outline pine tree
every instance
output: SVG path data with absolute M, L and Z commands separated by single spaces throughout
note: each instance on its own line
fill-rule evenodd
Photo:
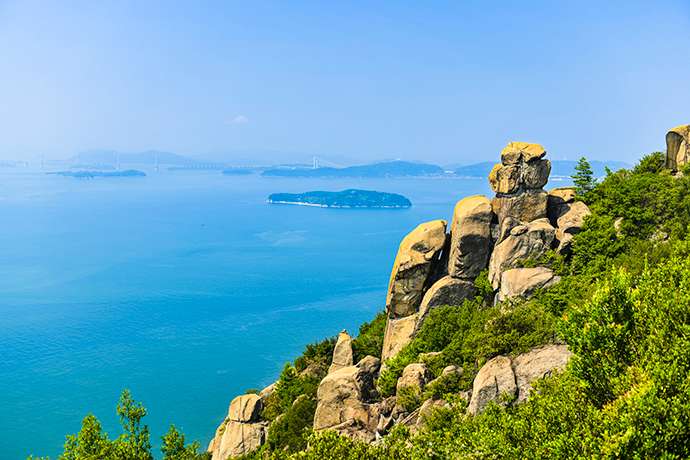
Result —
M 594 178 L 594 174 L 590 164 L 585 157 L 581 157 L 575 167 L 575 172 L 571 177 L 576 187 L 577 195 L 583 195 L 592 190 L 596 184 L 596 179 Z

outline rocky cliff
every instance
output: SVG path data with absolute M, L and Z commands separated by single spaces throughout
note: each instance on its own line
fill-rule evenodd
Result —
M 551 250 L 567 255 L 573 235 L 579 231 L 589 210 L 584 203 L 576 200 L 574 189 L 562 188 L 545 191 L 551 167 L 544 148 L 538 144 L 511 141 L 503 150 L 488 179 L 495 197 L 473 196 L 459 200 L 449 221 L 441 219 L 420 224 L 402 240 L 392 268 L 386 301 L 386 325 L 380 359 L 370 356 L 353 363 L 352 338 L 344 331 L 338 336 L 329 370 L 318 386 L 313 427 L 314 431 L 331 430 L 355 439 L 373 442 L 385 435 L 395 423 L 418 428 L 423 418 L 419 415 L 447 404 L 441 399 L 428 399 L 413 411 L 401 404 L 396 395 L 383 399 L 375 384 L 381 368 L 414 338 L 431 310 L 439 306 L 460 305 L 477 294 L 476 278 L 486 275 L 494 292 L 494 303 L 509 306 L 512 298 L 529 298 L 535 291 L 549 288 L 561 280 L 551 269 L 532 264 Z M 469 414 L 480 412 L 491 401 L 507 404 L 519 403 L 529 396 L 532 382 L 564 367 L 570 355 L 565 345 L 553 344 L 514 357 L 497 356 L 486 363 L 475 376 L 471 390 L 464 393 Z M 218 429 L 208 449 L 214 460 L 245 454 L 263 444 L 270 426 L 258 418 L 263 398 L 270 392 L 270 387 L 261 395 L 244 395 L 233 400 L 227 417 Z M 436 379 L 423 362 L 406 365 L 396 385 L 398 395 L 411 392 L 419 396 Z M 437 379 L 462 375 L 462 368 L 450 365 Z M 682 140 L 679 149 L 687 149 Z

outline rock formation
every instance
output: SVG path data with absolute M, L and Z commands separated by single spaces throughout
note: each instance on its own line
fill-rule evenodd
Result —
M 208 452 L 212 453 L 212 460 L 221 460 L 250 453 L 260 447 L 265 441 L 267 424 L 260 421 L 260 414 L 262 407 L 262 398 L 254 393 L 235 397 L 230 404 L 227 417 L 218 428 L 214 438 L 209 445 Z
M 551 269 L 544 267 L 535 267 L 533 268 L 517 268 L 504 271 L 501 275 L 499 292 L 496 297 L 496 302 L 501 302 L 515 297 L 528 298 L 538 289 L 547 289 L 560 281 L 560 277 L 554 274 Z
M 492 243 L 491 238 L 491 226 L 494 216 L 489 199 L 484 196 L 476 195 L 461 200 L 456 204 L 450 229 L 450 250 L 448 266 L 448 273 L 450 277 L 468 280 L 473 280 L 487 265 Z
M 339 333 L 336 344 L 333 351 L 332 362 L 329 368 L 328 373 L 336 371 L 344 367 L 352 366 L 353 363 L 352 337 L 344 330 Z
M 489 182 L 496 196 L 492 202 L 493 212 L 497 215 L 499 227 L 506 217 L 511 217 L 522 222 L 529 222 L 546 216 L 547 206 L 547 193 L 542 189 L 548 180 L 551 168 L 550 161 L 542 158 L 547 154 L 541 145 L 522 142 L 510 142 L 501 153 L 501 163 L 495 165 L 489 176 Z
M 428 382 L 433 379 L 433 375 L 424 363 L 411 363 L 404 368 L 402 375 L 398 380 L 396 388 L 398 392 L 403 388 L 410 388 L 418 394 L 421 394 Z
M 571 355 L 565 345 L 548 345 L 520 355 L 513 359 L 505 356 L 497 356 L 486 363 L 479 371 L 474 381 L 468 412 L 473 415 L 482 411 L 492 401 L 498 404 L 505 405 L 524 401 L 530 394 L 533 382 L 554 372 L 564 369 Z
M 535 220 L 525 225 L 519 225 L 511 229 L 509 235 L 495 247 L 490 260 L 488 277 L 494 289 L 498 289 L 500 285 L 501 274 L 506 270 L 517 267 L 519 263 L 528 259 L 536 259 L 546 253 L 552 246 L 556 232 L 547 219 L 543 218 Z
M 386 327 L 382 357 L 383 361 L 393 356 L 411 339 L 417 326 L 417 314 L 425 292 L 432 284 L 434 275 L 438 273 L 443 250 L 446 245 L 446 220 L 436 220 L 419 225 L 402 240 L 393 267 L 390 279 L 386 304 L 386 309 L 388 320 Z
M 374 381 L 380 366 L 380 361 L 376 358 L 367 356 L 355 365 L 345 367 L 328 374 L 321 382 L 317 391 L 317 405 L 313 426 L 315 431 L 329 429 L 354 438 L 369 442 L 374 440 L 379 417 L 379 407 L 373 403 L 377 395 Z
M 556 229 L 557 252 L 566 254 L 570 252 L 573 236 L 581 230 L 585 218 L 592 213 L 583 202 L 575 201 L 575 192 L 574 188 L 567 188 L 559 188 L 549 191 L 548 200 L 548 216 L 551 223 Z
M 674 171 L 677 171 L 690 160 L 690 125 L 683 125 L 671 129 L 666 135 L 666 143 L 667 147 L 666 156 L 666 167 Z

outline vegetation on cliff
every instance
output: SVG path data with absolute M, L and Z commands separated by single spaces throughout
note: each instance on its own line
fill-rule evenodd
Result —
M 492 305 L 488 298 L 491 291 L 485 272 L 475 282 L 478 294 L 459 306 L 433 308 L 416 337 L 386 364 L 377 384 L 383 396 L 395 392 L 395 383 L 407 363 L 423 361 L 437 378 L 447 364 L 460 364 L 465 372 L 436 381 L 425 389 L 425 395 L 398 394 L 401 403 L 411 409 L 427 397 L 443 397 L 450 407 L 435 409 L 425 416 L 425 425 L 418 433 L 398 424 L 379 444 L 371 445 L 326 431 L 314 434 L 311 429 L 318 383 L 326 373 L 335 342 L 331 339 L 309 346 L 295 362 L 285 367 L 261 414 L 264 420 L 272 421 L 266 445 L 244 458 L 299 459 L 540 458 L 687 458 L 690 454 L 690 262 L 690 170 L 677 177 L 664 167 L 664 155 L 656 153 L 644 157 L 633 169 L 610 172 L 602 181 L 578 195 L 592 211 L 580 233 L 574 236 L 571 253 L 567 257 L 550 251 L 538 261 L 526 260 L 523 266 L 548 266 L 561 277 L 561 282 L 527 300 L 514 300 L 509 307 Z M 565 342 L 574 354 L 565 371 L 540 381 L 532 397 L 524 403 L 505 406 L 493 403 L 479 415 L 466 415 L 464 393 L 481 365 L 497 355 L 514 355 L 540 344 Z M 125 434 L 113 441 L 108 441 L 93 415 L 86 418 L 81 432 L 67 440 L 64 458 L 91 458 L 73 454 L 82 446 L 93 446 L 93 452 L 108 452 L 103 458 L 116 458 L 122 444 L 143 453 L 149 451 L 148 434 L 140 426 L 141 413 L 134 410 L 122 420 Z M 353 342 L 355 361 L 368 354 L 380 356 L 386 317 L 382 313 L 363 327 Z M 188 459 L 199 458 L 194 445 L 186 447 L 180 434 L 173 430 L 166 442 L 177 454 L 165 458 Z

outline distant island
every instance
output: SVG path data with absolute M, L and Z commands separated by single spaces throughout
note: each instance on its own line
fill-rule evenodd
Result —
M 330 167 L 310 168 L 270 168 L 265 170 L 261 175 L 265 176 L 288 177 L 370 177 L 374 178 L 389 177 L 426 176 L 436 176 L 444 174 L 444 170 L 440 166 L 431 164 L 402 161 L 397 160 L 385 162 L 339 168 Z
M 147 175 L 143 171 L 135 170 L 111 171 L 99 171 L 83 170 L 81 171 L 65 171 L 49 172 L 47 174 L 78 178 L 89 178 L 104 177 L 108 178 L 113 177 L 143 177 Z
M 222 174 L 225 175 L 237 176 L 240 175 L 250 175 L 254 173 L 254 170 L 250 168 L 235 167 L 231 167 L 229 168 L 223 169 Z
M 338 192 L 316 191 L 307 192 L 299 194 L 281 193 L 271 194 L 268 198 L 268 203 L 275 204 L 285 204 L 309 206 L 335 208 L 409 208 L 412 204 L 409 199 L 399 194 L 353 189 L 349 189 Z

